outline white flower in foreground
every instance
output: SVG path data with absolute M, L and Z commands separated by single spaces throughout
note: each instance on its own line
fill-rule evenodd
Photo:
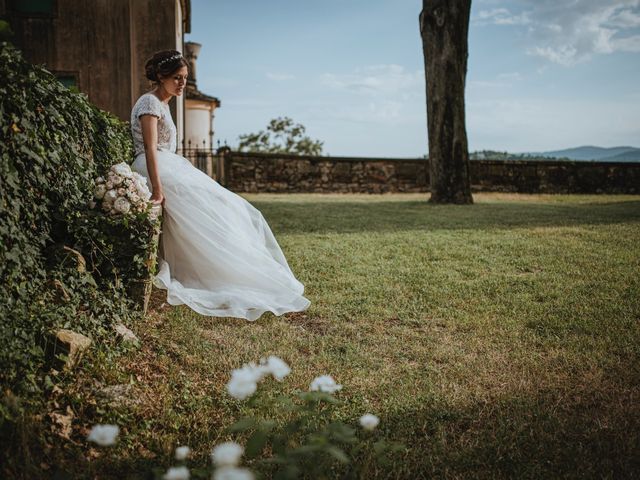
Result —
M 257 389 L 257 384 L 263 377 L 265 373 L 262 368 L 259 367 L 254 364 L 245 364 L 242 368 L 232 370 L 231 378 L 227 386 L 227 390 L 231 396 L 239 400 L 243 400 L 253 394 Z
M 371 431 L 375 429 L 379 423 L 379 418 L 372 414 L 366 414 L 361 416 L 359 420 L 361 427 L 366 430 Z
M 287 363 L 283 361 L 283 360 L 276 356 L 269 356 L 263 366 L 267 373 L 270 373 L 276 380 L 281 381 L 291 372 L 291 370 Z
M 336 384 L 335 380 L 329 375 L 322 375 L 314 379 L 310 385 L 310 391 L 319 391 L 329 393 L 333 393 L 341 389 L 343 385 Z
M 104 177 L 100 176 L 95 179 L 95 184 L 100 184 L 105 182 L 105 181 Z
M 107 446 L 114 445 L 119 434 L 119 427 L 116 425 L 105 424 L 107 425 L 95 425 L 91 430 L 87 438 L 88 441 L 93 442 L 101 446 Z
M 167 472 L 162 476 L 163 480 L 190 480 L 190 473 L 187 467 L 183 466 L 179 467 L 173 467 L 169 468 Z
M 127 163 L 123 162 L 120 163 L 115 165 L 111 166 L 111 171 L 120 176 L 130 176 L 132 175 L 132 171 L 130 167 Z
M 129 211 L 131 206 L 129 201 L 124 197 L 118 197 L 114 202 L 113 208 L 118 212 L 124 214 L 125 214 Z
M 179 461 L 185 460 L 190 454 L 191 453 L 191 449 L 187 446 L 180 446 L 175 449 L 175 459 Z
M 244 448 L 236 442 L 226 442 L 216 446 L 211 453 L 212 462 L 219 467 L 233 467 L 237 466 L 244 451 Z
M 254 480 L 254 474 L 249 470 L 244 468 L 228 467 L 224 467 L 216 470 L 212 476 L 212 480 Z

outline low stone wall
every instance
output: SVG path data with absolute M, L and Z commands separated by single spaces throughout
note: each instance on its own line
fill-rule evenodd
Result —
M 222 169 L 218 176 L 222 184 L 234 191 L 243 192 L 333 192 L 374 193 L 397 192 L 429 192 L 429 177 L 428 160 L 422 159 L 358 158 L 352 157 L 316 157 L 278 154 L 227 152 L 221 165 Z M 533 193 L 640 193 L 640 163 L 609 163 L 558 161 L 539 162 L 523 161 L 476 160 L 470 162 L 472 190 L 477 191 L 491 191 Z

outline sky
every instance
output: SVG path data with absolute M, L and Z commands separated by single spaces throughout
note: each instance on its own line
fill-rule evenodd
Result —
M 215 138 L 232 147 L 237 146 L 239 135 L 264 130 L 271 118 L 287 116 L 306 127 L 306 135 L 323 142 L 323 153 L 336 156 L 423 157 L 427 152 L 427 120 L 423 54 L 418 22 L 421 0 L 191 0 L 191 32 L 184 39 L 203 44 L 197 63 L 197 82 L 199 90 L 222 100 L 214 121 Z M 491 150 L 515 152 L 539 152 L 586 145 L 640 147 L 640 0 L 476 0 L 472 1 L 466 93 L 466 121 L 470 151 Z

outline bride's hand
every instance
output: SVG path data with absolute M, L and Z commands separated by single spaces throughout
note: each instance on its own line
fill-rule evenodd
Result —
M 164 204 L 164 196 L 162 192 L 163 191 L 154 191 L 150 199 L 151 203 L 156 204 Z

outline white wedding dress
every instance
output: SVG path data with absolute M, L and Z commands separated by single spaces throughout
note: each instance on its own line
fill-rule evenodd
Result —
M 158 258 L 158 273 L 154 279 L 154 285 L 167 291 L 167 302 L 172 305 L 185 304 L 203 316 L 236 317 L 255 320 L 268 310 L 277 315 L 307 309 L 310 303 L 303 295 L 304 287 L 294 276 L 276 240 L 262 214 L 245 199 L 223 187 L 176 152 L 176 128 L 171 117 L 169 106 L 151 93 L 146 93 L 139 98 L 132 110 L 131 125 L 136 156 L 131 168 L 146 177 L 150 188 L 140 121 L 140 115 L 149 114 L 158 117 L 158 149 L 157 162 L 164 195 L 163 223 Z

